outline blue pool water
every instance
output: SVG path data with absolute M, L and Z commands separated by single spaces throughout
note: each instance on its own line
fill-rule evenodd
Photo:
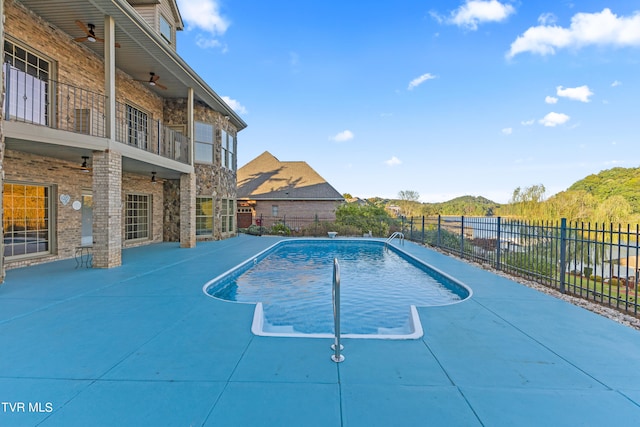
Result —
M 410 316 L 410 306 L 429 306 L 451 304 L 467 298 L 471 293 L 465 286 L 408 255 L 391 247 L 387 251 L 383 242 L 370 240 L 293 240 L 280 242 L 222 277 L 216 278 L 204 287 L 209 295 L 225 300 L 250 303 L 262 302 L 265 330 L 287 330 L 294 333 L 311 334 L 333 334 L 332 287 L 333 259 L 338 258 L 341 274 L 341 329 L 343 334 L 409 334 L 412 327 Z

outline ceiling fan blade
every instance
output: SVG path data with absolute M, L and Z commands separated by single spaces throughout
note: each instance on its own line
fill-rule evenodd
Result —
M 96 41 L 103 43 L 104 43 L 104 39 L 97 37 L 95 37 Z
M 167 87 L 159 83 L 154 84 L 161 89 L 166 90 L 167 90 Z
M 88 40 L 88 37 L 81 37 L 79 38 L 75 38 L 74 41 L 79 42 L 83 42 Z
M 151 82 L 156 83 L 157 81 L 160 77 L 159 75 L 152 74 L 150 81 Z
M 89 31 L 88 26 L 85 25 L 85 24 L 78 20 L 75 21 L 75 22 L 78 27 L 84 31 L 87 35 L 88 36 L 90 35 Z
M 120 48 L 122 46 L 120 44 L 116 42 L 115 44 L 114 42 L 114 45 L 116 48 Z

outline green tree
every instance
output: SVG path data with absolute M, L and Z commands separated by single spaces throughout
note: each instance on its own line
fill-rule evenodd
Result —
M 390 227 L 398 222 L 389 216 L 384 207 L 373 205 L 360 206 L 356 204 L 343 204 L 336 211 L 336 224 L 347 226 L 355 227 L 363 234 L 371 231 L 374 236 L 384 237 L 389 234 Z
M 398 205 L 400 208 L 400 212 L 402 216 L 409 217 L 416 216 L 421 212 L 419 201 L 420 196 L 417 191 L 407 190 L 403 190 L 398 193 L 398 199 L 399 197 Z

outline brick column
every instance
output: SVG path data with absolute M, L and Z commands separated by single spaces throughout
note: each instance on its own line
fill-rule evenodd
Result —
M 196 246 L 196 214 L 195 210 L 196 194 L 196 182 L 195 173 L 189 174 L 182 174 L 180 180 L 180 247 L 185 248 L 191 248 Z
M 120 153 L 110 150 L 103 152 L 94 152 L 93 157 L 93 237 L 94 241 L 93 256 L 93 267 L 100 268 L 108 268 L 121 266 L 122 230 L 122 157 Z

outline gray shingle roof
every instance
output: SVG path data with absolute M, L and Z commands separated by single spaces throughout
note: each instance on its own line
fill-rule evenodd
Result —
M 238 199 L 272 200 L 277 199 L 302 200 L 344 200 L 341 194 L 304 161 L 292 161 L 282 162 L 267 151 L 237 170 Z

